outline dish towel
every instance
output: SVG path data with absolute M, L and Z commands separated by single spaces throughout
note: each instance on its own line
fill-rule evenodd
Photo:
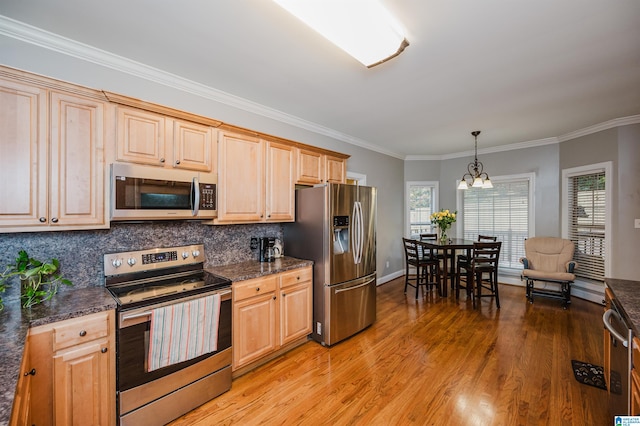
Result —
M 216 351 L 218 338 L 218 326 L 220 310 L 220 295 L 216 294 L 193 300 L 153 309 L 151 316 L 147 370 L 151 371 L 195 358 L 204 354 Z

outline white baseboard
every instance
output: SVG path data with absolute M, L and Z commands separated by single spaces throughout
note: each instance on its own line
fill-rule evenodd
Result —
M 377 280 L 377 286 L 381 285 L 392 280 L 397 278 L 403 276 L 405 272 L 404 269 L 403 270 L 397 271 L 379 278 Z

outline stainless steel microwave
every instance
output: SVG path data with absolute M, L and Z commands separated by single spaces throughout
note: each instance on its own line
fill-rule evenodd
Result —
M 209 174 L 202 174 L 193 171 L 177 170 L 171 170 L 141 165 L 115 163 L 111 164 L 111 220 L 160 220 L 183 219 L 211 219 L 217 217 L 216 182 L 216 177 Z

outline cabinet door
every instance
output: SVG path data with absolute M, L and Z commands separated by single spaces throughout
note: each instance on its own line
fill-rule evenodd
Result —
M 298 149 L 298 163 L 297 167 L 298 171 L 297 176 L 296 183 L 312 185 L 322 183 L 324 174 L 324 157 L 321 153 L 302 149 Z
M 30 373 L 32 369 L 30 358 L 30 348 L 28 338 L 25 343 L 21 365 L 13 403 L 12 413 L 9 424 L 11 426 L 32 425 L 31 410 L 31 398 L 32 378 L 36 372 Z
M 110 369 L 110 355 L 111 349 L 109 339 L 102 339 L 60 351 L 54 356 L 54 415 L 56 424 L 65 425 L 112 425 L 114 418 L 110 402 L 112 389 L 111 385 L 116 373 Z
M 277 300 L 275 291 L 233 303 L 233 370 L 237 369 L 272 352 L 277 349 L 276 329 L 277 307 Z
M 53 226 L 84 225 L 105 225 L 104 190 L 104 104 L 98 101 L 59 93 L 51 92 L 51 112 L 50 149 L 51 155 L 49 224 Z
M 47 203 L 48 192 L 46 166 L 47 162 L 46 105 L 47 91 L 38 88 L 0 79 L 0 201 L 0 228 L 41 225 L 40 218 L 46 222 L 48 208 Z
M 117 160 L 120 161 L 145 164 L 164 167 L 166 160 L 165 120 L 164 116 L 141 110 L 123 107 L 118 107 L 117 111 Z
M 267 142 L 267 176 L 266 183 L 267 187 L 266 192 L 266 220 L 276 222 L 293 221 L 295 214 L 295 161 L 294 148 L 287 145 L 271 142 Z
M 281 345 L 284 345 L 299 338 L 309 335 L 312 331 L 312 285 L 310 280 L 296 285 L 281 289 L 280 306 L 280 331 Z
M 218 191 L 218 221 L 239 222 L 263 221 L 264 217 L 264 144 L 260 139 L 246 135 L 225 132 L 221 132 L 219 139 L 219 168 Z
M 175 168 L 199 171 L 204 172 L 213 172 L 214 170 L 216 147 L 217 142 L 214 137 L 214 131 L 211 127 L 185 121 L 175 120 L 173 123 L 173 165 Z
M 326 156 L 325 171 L 326 169 L 326 178 L 327 182 L 336 183 L 345 183 L 346 179 L 345 162 L 343 159 L 335 157 L 330 156 Z

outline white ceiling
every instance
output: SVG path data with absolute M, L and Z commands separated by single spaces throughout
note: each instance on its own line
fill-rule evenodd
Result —
M 545 140 L 614 119 L 640 114 L 640 0 L 384 0 L 389 10 L 404 24 L 410 45 L 399 57 L 369 70 L 299 22 L 270 0 L 116 0 L 102 1 L 0 0 L 0 14 L 18 21 L 228 93 L 329 129 L 342 139 L 396 156 L 444 155 L 473 150 L 472 130 L 481 130 L 478 149 Z

